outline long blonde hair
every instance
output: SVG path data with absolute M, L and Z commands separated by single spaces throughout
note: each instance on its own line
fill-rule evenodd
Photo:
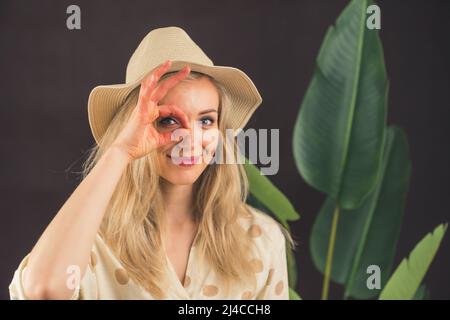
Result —
M 165 298 L 164 289 L 167 285 L 167 262 L 162 243 L 164 205 L 162 199 L 156 151 L 128 164 L 114 192 L 106 210 L 99 232 L 105 241 L 109 245 L 132 279 L 152 294 L 157 299 Z M 208 165 L 194 185 L 195 220 L 199 223 L 198 235 L 194 244 L 204 262 L 208 263 L 218 276 L 226 291 L 234 284 L 250 284 L 256 289 L 256 279 L 250 262 L 254 248 L 254 244 L 250 236 L 239 223 L 239 219 L 251 219 L 250 207 L 245 203 L 248 193 L 248 183 L 244 168 L 241 164 L 223 165 L 213 163 Z M 90 150 L 89 155 L 83 166 L 83 178 L 87 175 L 112 143 L 125 124 L 137 102 L 140 86 L 130 93 L 122 107 L 118 111 L 99 143 Z M 210 76 L 192 71 L 185 80 L 197 79 L 204 76 L 208 77 L 218 90 L 220 98 L 219 111 L 219 130 L 225 135 L 229 108 L 226 90 L 223 86 Z M 223 154 L 230 152 L 236 157 L 236 143 L 234 139 L 231 145 L 223 145 Z M 171 75 L 167 73 L 161 79 Z

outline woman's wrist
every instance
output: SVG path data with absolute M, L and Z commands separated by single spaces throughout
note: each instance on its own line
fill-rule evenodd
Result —
M 122 147 L 123 146 L 113 144 L 107 149 L 106 154 L 107 154 L 111 155 L 114 159 L 118 159 L 126 163 L 127 164 L 131 162 L 133 160 L 127 151 L 126 148 Z

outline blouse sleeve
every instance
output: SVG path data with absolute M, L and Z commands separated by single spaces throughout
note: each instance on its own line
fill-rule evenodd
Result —
M 265 285 L 261 291 L 258 295 L 256 299 L 267 300 L 289 300 L 288 273 L 287 265 L 286 246 L 285 237 L 279 229 L 278 240 L 275 247 L 270 256 L 270 260 L 268 273 L 266 278 Z
M 91 255 L 91 259 L 89 264 L 86 268 L 86 270 L 79 284 L 75 289 L 72 295 L 69 299 L 74 300 L 95 299 L 96 295 L 97 286 L 96 285 L 96 278 L 95 271 L 93 267 L 92 258 L 92 253 Z M 23 286 L 23 281 L 22 279 L 25 269 L 26 271 L 29 255 L 28 253 L 22 260 L 19 265 L 17 269 L 14 273 L 13 278 L 9 286 L 9 292 L 11 300 L 29 300 L 24 291 Z M 68 273 L 68 277 L 70 276 Z

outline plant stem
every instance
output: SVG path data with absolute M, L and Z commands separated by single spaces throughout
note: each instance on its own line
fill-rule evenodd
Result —
M 331 228 L 329 242 L 326 262 L 324 280 L 322 290 L 322 300 L 327 300 L 328 298 L 329 286 L 330 278 L 332 267 L 332 263 L 335 243 L 337 228 L 339 217 L 339 205 L 336 205 L 333 215 L 332 225 Z

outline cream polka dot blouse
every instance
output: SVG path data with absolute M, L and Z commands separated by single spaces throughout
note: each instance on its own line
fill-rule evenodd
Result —
M 234 288 L 226 295 L 222 291 L 213 270 L 204 266 L 197 264 L 197 252 L 195 246 L 191 247 L 188 260 L 186 275 L 183 283 L 181 283 L 168 257 L 168 274 L 170 281 L 170 285 L 166 291 L 167 299 L 193 299 L 197 300 L 206 299 L 277 299 L 288 300 L 288 278 L 284 236 L 279 226 L 273 218 L 251 207 L 253 215 L 253 221 L 246 220 L 244 226 L 256 243 L 256 251 L 251 259 L 254 271 L 257 277 L 257 290 L 253 291 L 243 283 L 239 288 Z M 91 252 L 91 259 L 79 287 L 75 291 L 71 299 L 81 299 L 85 300 L 100 299 L 154 299 L 150 293 L 129 278 L 127 272 L 98 233 Z M 21 280 L 23 271 L 27 264 L 29 254 L 23 258 L 14 274 L 9 290 L 11 299 L 27 299 L 24 293 Z

